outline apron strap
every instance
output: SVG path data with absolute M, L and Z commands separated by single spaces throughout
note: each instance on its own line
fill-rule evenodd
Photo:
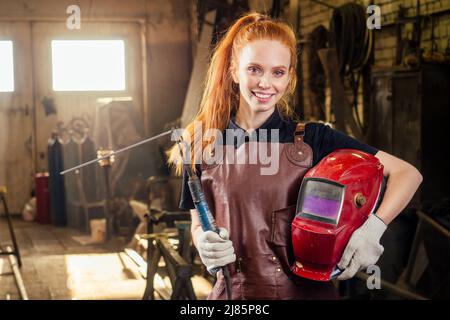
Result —
M 298 122 L 296 127 L 294 135 L 294 144 L 299 144 L 303 142 L 303 140 L 305 132 L 305 123 L 301 122 Z

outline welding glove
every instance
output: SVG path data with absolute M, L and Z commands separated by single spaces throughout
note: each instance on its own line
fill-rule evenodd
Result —
M 367 267 L 376 263 L 383 252 L 384 248 L 380 243 L 380 239 L 387 228 L 386 224 L 378 217 L 372 213 L 362 226 L 353 233 L 348 243 L 341 259 L 337 266 L 341 269 L 346 269 L 336 278 L 339 280 L 346 280 L 351 278 L 359 271 L 367 268 Z
M 229 240 L 229 236 L 228 231 L 224 228 L 219 228 L 219 235 L 215 232 L 211 231 L 202 232 L 198 234 L 197 239 L 197 248 L 200 257 L 203 263 L 211 274 L 212 269 L 226 265 L 235 261 L 236 259 L 232 242 Z

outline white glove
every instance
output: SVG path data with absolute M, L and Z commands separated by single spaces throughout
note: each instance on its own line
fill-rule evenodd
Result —
M 203 263 L 206 267 L 209 273 L 214 268 L 223 266 L 233 262 L 236 260 L 236 257 L 232 243 L 229 239 L 228 231 L 224 228 L 219 228 L 219 234 L 212 231 L 201 232 L 197 237 L 197 248 L 200 257 Z
M 383 252 L 385 248 L 379 243 L 380 239 L 387 227 L 385 223 L 378 217 L 373 214 L 372 213 L 362 226 L 353 233 L 348 243 L 341 259 L 337 266 L 341 269 L 345 269 L 343 273 L 337 277 L 338 280 L 346 280 L 351 278 L 360 270 L 367 268 L 367 267 L 376 263 Z

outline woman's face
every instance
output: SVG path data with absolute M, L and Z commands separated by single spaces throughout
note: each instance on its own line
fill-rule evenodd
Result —
M 239 84 L 240 94 L 240 107 L 250 108 L 250 112 L 260 112 L 273 111 L 276 104 L 283 96 L 288 86 L 290 78 L 289 72 L 291 56 L 290 51 L 287 46 L 276 40 L 257 40 L 249 43 L 243 47 L 239 55 L 237 68 L 233 75 L 233 80 Z

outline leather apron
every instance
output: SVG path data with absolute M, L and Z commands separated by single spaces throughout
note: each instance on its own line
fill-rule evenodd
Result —
M 295 131 L 294 140 L 290 143 L 279 143 L 279 162 L 278 171 L 272 175 L 262 175 L 260 169 L 268 165 L 249 164 L 249 157 L 264 144 L 266 149 L 275 150 L 270 148 L 271 143 L 250 141 L 236 148 L 232 145 L 223 146 L 224 151 L 234 152 L 235 159 L 241 156 L 246 158 L 244 164 L 225 164 L 203 165 L 201 179 L 207 201 L 215 217 L 218 226 L 228 229 L 235 250 L 236 262 L 227 266 L 229 268 L 232 281 L 232 300 L 252 299 L 338 299 L 337 291 L 331 282 L 319 282 L 307 280 L 296 276 L 289 270 L 293 262 L 291 234 L 291 223 L 294 218 L 297 198 L 303 176 L 312 165 L 313 155 L 311 147 L 303 141 L 305 125 L 298 123 Z M 224 278 L 220 270 L 213 289 L 207 299 L 226 299 Z

